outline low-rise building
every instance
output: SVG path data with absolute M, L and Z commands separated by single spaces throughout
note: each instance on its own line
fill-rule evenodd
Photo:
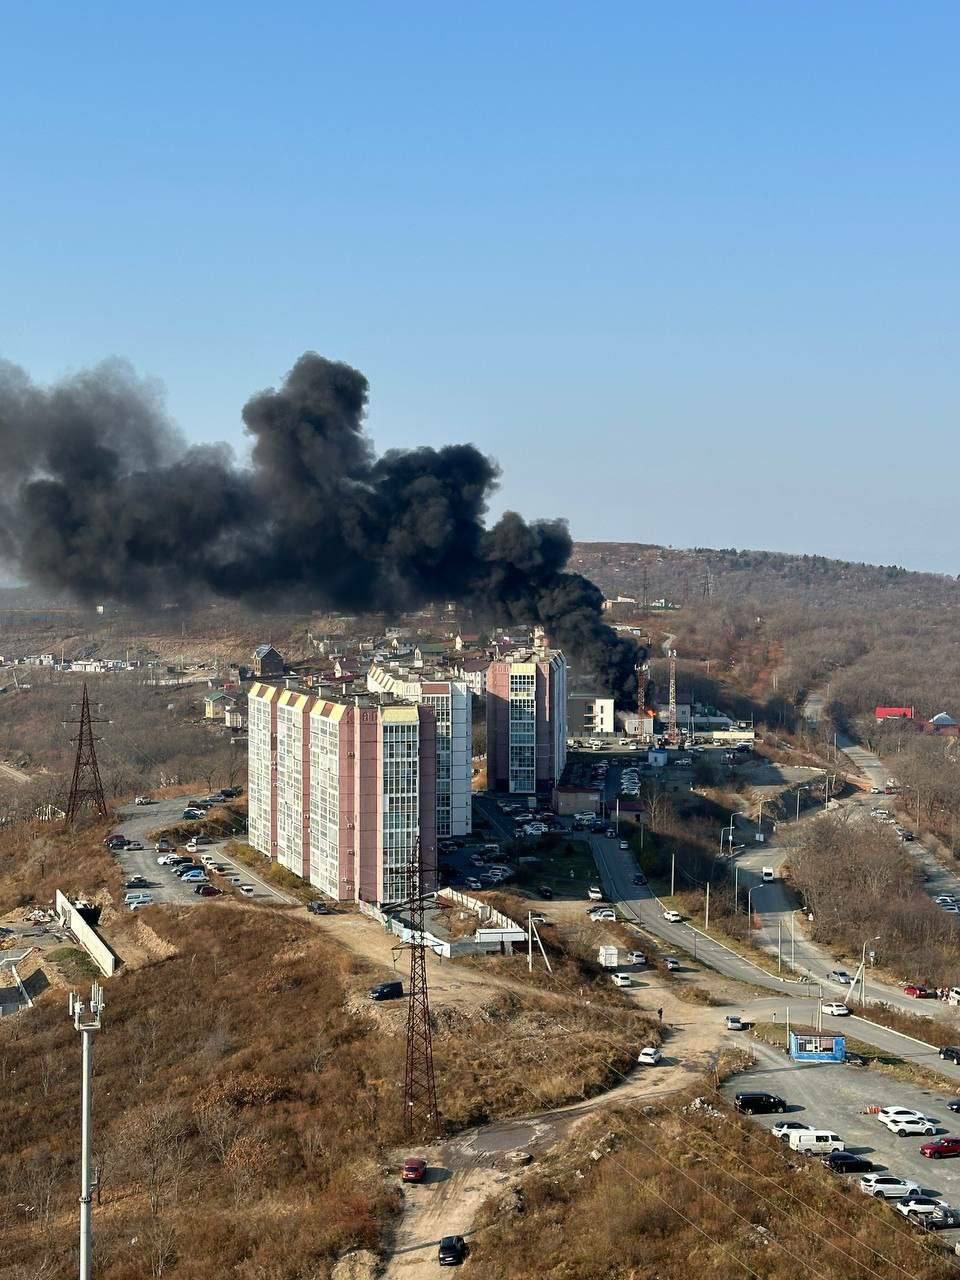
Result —
M 253 671 L 256 678 L 261 679 L 269 679 L 283 677 L 285 668 L 283 659 L 278 650 L 271 644 L 261 644 L 255 650 L 253 656 Z
M 572 737 L 591 736 L 595 734 L 611 734 L 615 733 L 614 698 L 580 694 L 570 694 L 567 698 L 567 734 Z

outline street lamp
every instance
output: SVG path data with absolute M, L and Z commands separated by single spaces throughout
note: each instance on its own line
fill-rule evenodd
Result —
M 799 821 L 800 811 L 800 804 L 801 792 L 804 790 L 809 789 L 810 784 L 802 784 L 797 787 L 796 821 Z
M 720 839 L 720 855 L 722 858 L 723 848 L 723 840 L 724 832 L 728 832 L 728 843 L 731 856 L 733 851 L 733 835 L 735 824 L 735 818 L 738 816 L 748 816 L 742 811 L 734 811 L 731 815 L 729 824 L 721 828 Z
M 754 884 L 748 891 L 748 929 L 750 928 L 750 924 L 752 917 L 752 895 L 755 890 L 760 887 L 760 884 Z
M 860 1004 L 862 1008 L 865 1001 L 865 972 L 866 946 L 868 939 L 864 939 L 862 946 L 862 952 L 860 974 Z M 871 940 L 879 941 L 881 936 L 877 935 Z
M 793 910 L 790 917 L 791 939 L 791 968 L 795 969 L 795 915 L 805 910 L 801 907 Z

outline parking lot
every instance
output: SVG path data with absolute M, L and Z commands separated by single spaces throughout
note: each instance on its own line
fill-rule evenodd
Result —
M 198 905 L 206 900 L 194 892 L 195 884 L 185 884 L 166 867 L 158 866 L 154 840 L 149 839 L 148 832 L 182 823 L 184 798 L 162 799 L 153 805 L 131 806 L 118 811 L 119 820 L 112 829 L 130 840 L 142 842 L 143 851 L 123 849 L 116 856 L 126 879 L 141 875 L 147 882 L 146 892 L 150 892 L 156 904 Z M 253 885 L 252 901 L 292 903 L 293 899 L 264 881 L 247 867 L 226 855 L 224 851 L 226 841 L 216 841 L 202 847 L 194 857 L 198 860 L 208 853 L 243 877 L 243 883 Z M 210 876 L 211 882 L 227 891 L 233 888 L 219 876 Z
M 848 1150 L 868 1157 L 881 1171 L 916 1181 L 924 1192 L 941 1198 L 954 1207 L 960 1206 L 960 1159 L 929 1160 L 920 1154 L 921 1143 L 930 1140 L 919 1136 L 898 1137 L 866 1110 L 873 1106 L 900 1106 L 920 1111 L 936 1125 L 938 1136 L 960 1134 L 960 1117 L 946 1109 L 949 1095 L 889 1079 L 874 1071 L 838 1064 L 793 1064 L 783 1055 L 759 1043 L 754 1047 L 760 1064 L 754 1069 L 738 1074 L 722 1088 L 731 1103 L 737 1092 L 760 1090 L 783 1096 L 788 1105 L 786 1114 L 757 1115 L 751 1119 L 768 1130 L 785 1118 L 831 1130 L 840 1136 Z M 945 1230 L 937 1235 L 951 1244 L 960 1239 L 960 1230 Z M 857 1179 L 856 1173 L 836 1176 Z

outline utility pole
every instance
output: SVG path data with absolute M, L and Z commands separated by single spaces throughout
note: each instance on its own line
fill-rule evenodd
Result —
M 669 696 L 667 740 L 669 745 L 676 746 L 679 736 L 677 718 L 676 664 L 676 650 L 671 649 L 669 653 Z
M 778 918 L 778 932 L 777 949 L 778 973 L 782 972 L 782 951 L 781 947 L 782 943 L 782 921 Z
M 734 864 L 734 910 L 736 914 L 739 909 L 738 888 L 739 864 Z
M 107 817 L 107 812 L 102 783 L 98 768 L 92 724 L 103 722 L 100 718 L 94 719 L 91 715 L 86 681 L 83 683 L 80 720 L 65 721 L 65 724 L 79 724 L 79 731 L 76 739 L 77 751 L 66 813 L 67 825 L 74 825 L 83 808 L 90 802 L 100 817 Z
M 709 880 L 706 886 L 705 914 L 704 929 L 705 934 L 708 930 L 709 926 L 710 885 Z
M 410 979 L 406 1041 L 404 1132 L 409 1137 L 422 1133 L 431 1138 L 439 1138 L 440 1126 L 434 1071 L 424 936 L 425 932 L 422 863 L 419 837 L 417 836 L 407 870 L 407 891 L 410 921 Z
M 91 1280 L 92 1230 L 91 1212 L 93 1183 L 91 1177 L 92 1156 L 91 1125 L 92 1047 L 93 1035 L 101 1028 L 101 1016 L 104 1005 L 103 992 L 99 984 L 93 983 L 88 1006 L 71 991 L 69 999 L 69 1013 L 81 1035 L 82 1051 L 81 1136 L 81 1180 L 79 1238 L 79 1280 Z
M 675 853 L 671 853 L 671 897 L 673 897 L 675 892 Z

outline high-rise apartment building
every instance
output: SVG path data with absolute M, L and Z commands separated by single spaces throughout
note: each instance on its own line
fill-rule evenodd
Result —
M 566 663 L 560 651 L 550 648 L 516 652 L 490 663 L 487 679 L 487 754 L 488 784 L 492 789 L 514 793 L 531 793 L 558 780 L 563 772 L 566 756 Z
M 401 668 L 374 663 L 367 674 L 367 687 L 372 692 L 388 694 L 405 701 L 432 707 L 436 717 L 437 837 L 465 836 L 472 830 L 472 696 L 465 682 L 435 677 Z
M 249 692 L 249 740 L 248 823 L 250 844 L 334 899 L 391 903 L 405 898 L 407 871 L 419 839 L 426 887 L 436 884 L 436 715 L 431 705 L 413 705 L 374 695 L 339 697 L 255 683 Z

